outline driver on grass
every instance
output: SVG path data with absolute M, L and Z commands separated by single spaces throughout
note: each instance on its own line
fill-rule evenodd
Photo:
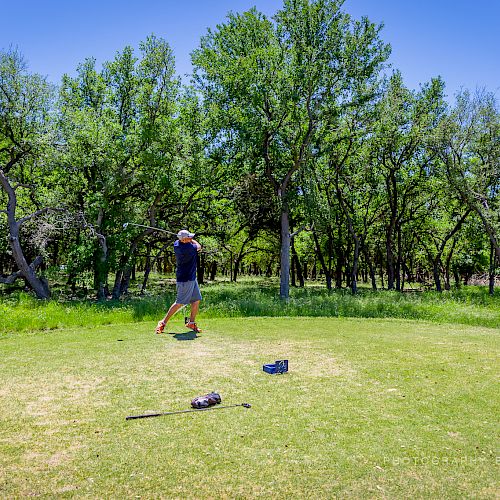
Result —
M 202 298 L 197 281 L 197 253 L 201 251 L 201 245 L 193 239 L 194 234 L 186 230 L 180 230 L 177 235 L 178 239 L 174 244 L 174 249 L 177 267 L 176 272 L 176 287 L 177 293 L 176 300 L 170 307 L 165 317 L 159 321 L 155 331 L 158 334 L 162 333 L 169 319 L 182 307 L 187 304 L 190 304 L 190 320 L 184 325 L 188 328 L 198 333 L 202 332 L 197 326 L 195 321 L 199 307 L 199 303 Z

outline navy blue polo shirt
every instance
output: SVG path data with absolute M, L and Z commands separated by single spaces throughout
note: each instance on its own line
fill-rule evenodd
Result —
M 174 250 L 176 258 L 177 267 L 176 274 L 176 280 L 179 282 L 196 281 L 197 255 L 197 247 L 192 243 L 183 243 L 178 239 L 174 244 Z

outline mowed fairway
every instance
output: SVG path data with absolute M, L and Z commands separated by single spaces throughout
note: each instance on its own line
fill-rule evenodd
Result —
M 200 321 L 205 330 L 197 339 L 182 328 L 178 317 L 168 329 L 178 333 L 154 336 L 152 323 L 2 335 L 0 341 L 0 497 L 175 498 L 240 498 L 425 497 L 444 498 L 471 497 L 490 498 L 499 497 L 499 330 L 408 321 L 281 318 L 212 319 Z M 234 408 L 126 421 L 125 416 L 149 412 L 188 409 L 191 398 L 213 390 L 220 392 L 224 404 L 251 403 L 252 409 Z M 284 358 L 289 359 L 290 373 L 280 376 L 264 374 L 262 364 Z

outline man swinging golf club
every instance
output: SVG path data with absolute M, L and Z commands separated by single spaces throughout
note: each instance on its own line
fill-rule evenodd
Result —
M 161 334 L 170 318 L 181 308 L 185 305 L 190 304 L 191 311 L 189 321 L 184 325 L 198 334 L 201 331 L 195 322 L 199 307 L 199 303 L 202 298 L 197 281 L 197 252 L 200 252 L 202 248 L 200 244 L 192 238 L 195 234 L 183 229 L 176 234 L 178 239 L 174 244 L 174 249 L 177 267 L 176 272 L 176 289 L 177 291 L 176 300 L 170 307 L 165 317 L 159 321 L 156 330 L 156 334 Z

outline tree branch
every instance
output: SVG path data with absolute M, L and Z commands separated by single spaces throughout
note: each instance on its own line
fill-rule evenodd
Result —
M 29 215 L 22 218 L 18 220 L 18 223 L 19 227 L 27 221 L 44 214 L 50 212 L 61 212 L 65 211 L 64 209 L 48 207 L 44 208 L 36 211 Z
M 31 184 L 22 183 L 18 183 L 12 187 L 14 188 L 12 189 L 16 190 L 21 187 L 26 188 L 32 190 L 34 190 L 35 186 Z
M 15 272 L 10 275 L 5 277 L 4 276 L 0 276 L 0 284 L 5 284 L 9 285 L 12 284 L 18 279 L 22 277 L 22 273 L 19 271 Z
M 21 271 L 17 271 L 6 277 L 2 276 L 0 276 L 0 284 L 13 284 L 17 279 L 22 278 L 23 278 L 23 274 Z M 43 260 L 42 256 L 37 256 L 29 266 L 33 271 L 34 271 L 42 264 Z
M 301 232 L 305 230 L 308 231 L 313 231 L 314 229 L 314 221 L 313 224 L 311 226 L 307 226 L 305 225 L 300 228 L 294 232 L 290 234 L 290 237 L 293 238 Z

